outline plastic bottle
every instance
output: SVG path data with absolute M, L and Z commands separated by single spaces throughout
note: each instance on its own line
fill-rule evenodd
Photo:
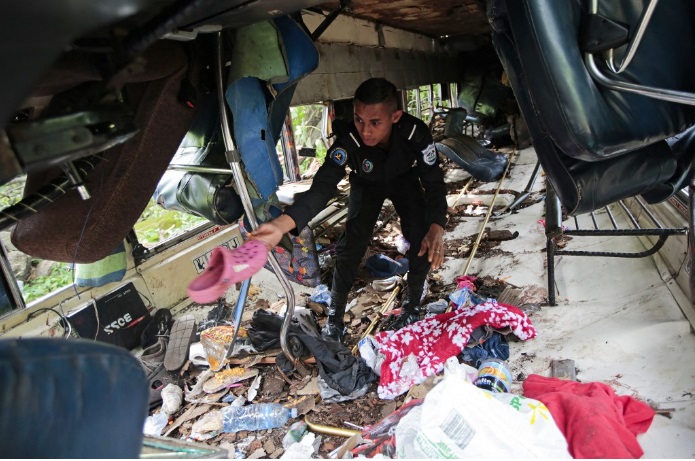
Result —
M 510 392 L 512 383 L 512 377 L 510 372 L 502 360 L 493 358 L 483 360 L 478 370 L 478 376 L 474 384 L 478 387 L 493 392 L 506 393 Z
M 223 417 L 223 431 L 229 433 L 233 433 L 244 430 L 247 431 L 252 431 L 268 429 L 284 426 L 290 418 L 297 418 L 297 408 L 290 409 L 276 403 L 259 403 L 241 407 L 235 406 L 229 406 L 222 409 Z

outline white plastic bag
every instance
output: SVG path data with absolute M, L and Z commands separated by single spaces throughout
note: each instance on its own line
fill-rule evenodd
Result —
M 397 458 L 571 458 L 564 435 L 560 432 L 546 407 L 539 401 L 505 393 L 500 397 L 475 386 L 467 380 L 465 370 L 451 370 L 427 395 L 422 405 L 403 417 L 396 428 Z
M 358 348 L 360 355 L 368 366 L 372 369 L 378 377 L 380 374 L 380 370 L 381 362 L 383 362 L 383 356 L 381 356 L 381 360 L 379 360 L 379 345 L 371 334 L 358 341 Z

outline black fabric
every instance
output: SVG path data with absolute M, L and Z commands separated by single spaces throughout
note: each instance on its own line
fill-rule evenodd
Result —
M 78 339 L 29 338 L 27 339 L 0 339 L 0 430 L 3 435 L 0 439 L 0 452 L 4 458 L 139 458 L 143 437 L 142 428 L 148 412 L 148 389 L 145 373 L 138 359 L 125 349 L 111 345 Z
M 283 317 L 267 311 L 263 309 L 258 309 L 253 315 L 250 326 L 247 331 L 249 339 L 254 348 L 259 351 L 280 347 L 280 333 L 283 321 Z M 296 320 L 293 319 L 288 327 L 287 338 L 290 351 L 294 356 L 303 358 L 308 356 L 308 352 L 298 337 L 303 331 Z
M 377 377 L 362 358 L 351 353 L 350 349 L 339 342 L 327 340 L 303 333 L 298 337 L 316 359 L 320 375 L 328 386 L 345 396 L 350 394 L 374 381 Z M 287 358 L 282 353 L 277 360 L 278 364 L 282 368 L 288 364 Z

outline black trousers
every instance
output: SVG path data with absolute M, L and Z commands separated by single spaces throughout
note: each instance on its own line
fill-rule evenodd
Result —
M 366 251 L 374 232 L 374 227 L 384 202 L 387 198 L 391 200 L 399 217 L 403 235 L 411 245 L 407 255 L 409 262 L 408 282 L 409 298 L 415 305 L 419 303 L 426 277 L 431 267 L 426 254 L 418 257 L 422 241 L 430 227 L 425 220 L 425 206 L 424 191 L 414 169 L 388 184 L 371 185 L 351 179 L 351 184 L 346 228 L 336 247 L 337 260 L 333 275 L 332 294 L 336 308 L 342 311 L 349 292 L 353 285 L 359 264 Z

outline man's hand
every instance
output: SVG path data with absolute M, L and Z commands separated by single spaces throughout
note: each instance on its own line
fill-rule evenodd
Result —
M 287 215 L 282 215 L 277 218 L 261 225 L 251 233 L 251 238 L 263 241 L 270 251 L 278 245 L 284 234 L 296 227 L 294 220 Z
M 440 267 L 444 260 L 444 239 L 443 241 L 444 230 L 439 224 L 431 224 L 430 229 L 422 241 L 420 250 L 417 256 L 422 256 L 427 252 L 428 260 L 431 264 L 431 268 L 434 270 Z

